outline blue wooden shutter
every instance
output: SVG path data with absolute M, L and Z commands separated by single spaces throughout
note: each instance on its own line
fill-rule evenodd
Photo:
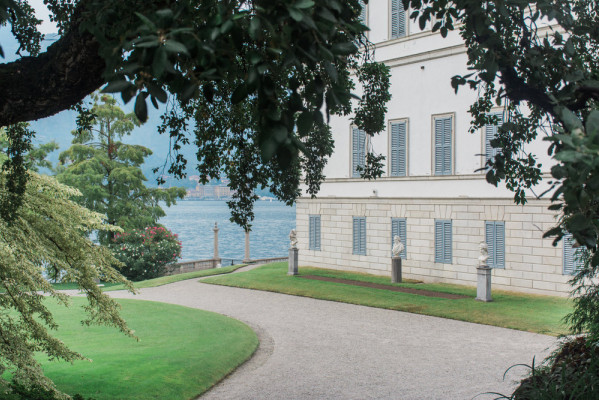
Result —
M 435 136 L 434 145 L 435 149 L 434 166 L 434 171 L 435 175 L 441 175 L 445 172 L 443 170 L 444 148 L 443 119 L 435 119 Z
M 405 218 L 392 218 L 391 223 L 391 247 L 393 247 L 394 241 L 394 236 L 399 236 L 404 246 L 404 250 L 400 254 L 400 258 L 405 259 L 407 258 L 407 226 Z
M 571 234 L 568 234 L 563 237 L 563 273 L 566 275 L 573 275 L 576 269 L 575 256 L 575 252 L 573 246 L 573 242 L 574 242 L 573 238 Z
M 443 245 L 444 232 L 443 221 L 435 221 L 435 262 L 441 263 L 444 262 L 444 243 Z
M 406 27 L 406 12 L 404 8 L 402 0 L 391 0 L 391 38 L 398 38 L 406 36 L 407 32 Z
M 360 221 L 358 217 L 353 217 L 353 254 L 360 254 Z
M 495 222 L 495 228 L 494 259 L 494 268 L 505 268 L 505 227 L 503 222 Z
M 452 221 L 444 221 L 444 235 L 443 239 L 444 245 L 444 263 L 452 264 Z
M 361 173 L 357 170 L 357 166 L 365 166 L 366 148 L 366 133 L 362 130 L 355 127 L 352 130 L 352 177 L 359 177 Z
M 494 267 L 495 237 L 495 227 L 493 222 L 485 221 L 485 240 L 488 247 L 488 253 L 489 257 L 487 263 L 490 267 Z
M 452 117 L 443 119 L 443 148 L 444 146 L 443 155 L 443 175 L 450 175 L 452 170 L 452 129 L 453 125 L 452 121 Z
M 310 226 L 308 230 L 310 239 L 309 242 L 309 248 L 310 250 L 314 250 L 314 244 L 316 240 L 314 234 L 315 236 L 314 223 L 314 216 L 310 215 Z
M 367 25 L 366 16 L 366 5 L 363 0 L 360 0 L 360 5 L 362 8 L 359 18 L 360 22 L 365 25 Z
M 493 147 L 491 144 L 491 140 L 495 138 L 498 133 L 498 129 L 503 123 L 503 113 L 494 113 L 493 115 L 498 118 L 498 125 L 485 125 L 485 162 L 494 157 L 498 153 L 498 149 Z
M 321 250 L 321 218 L 318 214 L 318 216 L 315 216 L 315 244 L 314 249 L 317 250 Z
M 407 151 L 406 144 L 407 122 L 397 122 L 391 124 L 391 176 L 406 176 L 407 166 L 407 162 L 406 155 Z
M 366 221 L 365 217 L 361 217 L 360 220 L 360 254 L 365 255 L 366 255 Z

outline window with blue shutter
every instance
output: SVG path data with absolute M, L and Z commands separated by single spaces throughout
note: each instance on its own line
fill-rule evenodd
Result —
M 360 173 L 357 169 L 357 166 L 364 167 L 365 163 L 366 153 L 366 135 L 365 131 L 354 127 L 352 129 L 352 177 L 360 177 Z
M 362 24 L 367 25 L 367 20 L 366 7 L 367 7 L 363 0 L 361 0 L 359 1 L 361 8 L 362 6 L 361 12 L 359 18 L 359 20 Z
M 486 125 L 484 129 L 485 131 L 485 163 L 489 160 L 493 158 L 500 152 L 500 148 L 495 148 L 491 145 L 491 141 L 497 136 L 499 127 L 504 123 L 504 117 L 502 112 L 499 113 L 494 113 L 489 115 L 497 117 L 497 124 L 490 125 Z
M 309 215 L 309 250 L 321 250 L 321 219 L 320 215 Z
M 453 117 L 449 116 L 450 117 L 440 117 L 434 119 L 434 175 L 451 175 L 452 171 L 452 139 Z
M 563 275 L 572 275 L 576 273 L 583 265 L 581 258 L 581 254 L 583 247 L 573 247 L 575 242 L 571 234 L 568 234 L 563 237 Z
M 366 255 L 366 217 L 353 217 L 353 254 L 360 255 Z
M 400 258 L 405 259 L 407 258 L 407 223 L 405 218 L 391 218 L 391 247 L 393 247 L 394 241 L 394 236 L 399 236 L 402 244 L 404 245 L 404 250 L 400 254 Z
M 494 268 L 505 268 L 505 227 L 504 222 L 498 221 L 485 221 L 485 240 L 488 247 L 488 252 L 489 258 L 487 262 L 489 267 Z
M 407 145 L 406 147 L 407 139 L 407 124 L 405 120 L 401 122 L 391 122 L 391 135 L 390 174 L 392 176 L 407 176 Z
M 406 11 L 404 8 L 402 0 L 391 0 L 391 38 L 394 39 L 404 37 L 407 35 L 407 22 Z
M 452 264 L 452 220 L 435 220 L 435 262 L 440 263 Z

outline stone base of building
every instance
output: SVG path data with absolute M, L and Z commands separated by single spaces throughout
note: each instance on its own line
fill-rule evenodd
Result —
M 503 221 L 505 228 L 505 268 L 494 268 L 492 272 L 492 290 L 506 290 L 548 295 L 567 296 L 571 288 L 567 282 L 571 276 L 563 273 L 563 243 L 552 247 L 552 239 L 542 239 L 543 233 L 553 227 L 556 222 L 555 214 L 547 210 L 548 201 L 532 200 L 525 206 L 515 205 L 511 199 L 421 199 L 373 198 L 363 199 L 341 198 L 299 199 L 296 208 L 296 223 L 299 246 L 299 265 L 353 271 L 391 276 L 391 218 L 405 218 L 407 229 L 406 238 L 402 238 L 406 246 L 406 259 L 402 260 L 402 273 L 404 278 L 421 280 L 427 282 L 440 282 L 476 286 L 479 249 L 479 243 L 485 240 L 485 221 Z M 435 263 L 435 220 L 452 220 L 452 252 L 451 263 Z M 353 217 L 366 217 L 366 255 L 353 254 Z M 320 215 L 321 227 L 320 250 L 310 250 L 309 219 L 310 215 Z

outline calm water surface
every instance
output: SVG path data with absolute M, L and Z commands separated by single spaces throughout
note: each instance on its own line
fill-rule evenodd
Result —
M 182 261 L 213 258 L 213 226 L 216 221 L 219 227 L 219 254 L 221 258 L 232 258 L 240 260 L 244 257 L 245 234 L 242 228 L 230 222 L 230 212 L 225 201 L 179 201 L 176 205 L 169 208 L 163 207 L 167 215 L 158 221 L 178 235 L 183 244 Z M 295 228 L 295 207 L 289 207 L 280 202 L 257 201 L 254 209 L 255 217 L 250 234 L 250 255 L 251 259 L 287 256 L 290 230 Z

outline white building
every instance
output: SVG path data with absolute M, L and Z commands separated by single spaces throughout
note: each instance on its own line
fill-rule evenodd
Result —
M 490 248 L 494 288 L 565 296 L 570 288 L 567 283 L 573 268 L 572 251 L 568 243 L 553 247 L 551 239 L 542 239 L 542 234 L 555 224 L 555 215 L 547 210 L 549 200 L 535 200 L 531 193 L 527 206 L 517 206 L 513 200 L 513 193 L 502 187 L 496 188 L 486 182 L 484 172 L 479 171 L 485 164 L 485 146 L 495 127 L 473 134 L 469 132 L 471 117 L 467 110 L 478 94 L 463 86 L 456 95 L 450 83 L 452 76 L 466 74 L 466 49 L 457 32 L 451 32 L 446 39 L 428 30 L 421 30 L 400 7 L 402 0 L 371 0 L 366 11 L 366 21 L 370 27 L 369 38 L 375 45 L 375 58 L 391 67 L 392 100 L 388 103 L 387 130 L 370 140 L 375 152 L 386 155 L 386 174 L 377 180 L 366 181 L 356 176 L 355 167 L 364 161 L 365 135 L 353 127 L 348 118 L 337 117 L 330 120 L 335 142 L 335 151 L 325 170 L 326 179 L 316 199 L 302 198 L 297 201 L 297 230 L 300 248 L 300 265 L 359 271 L 383 275 L 390 275 L 392 236 L 398 232 L 406 246 L 403 256 L 403 277 L 426 281 L 475 285 L 479 242 L 486 240 Z M 545 142 L 533 143 L 533 151 L 540 159 L 547 173 L 551 162 L 547 155 Z

